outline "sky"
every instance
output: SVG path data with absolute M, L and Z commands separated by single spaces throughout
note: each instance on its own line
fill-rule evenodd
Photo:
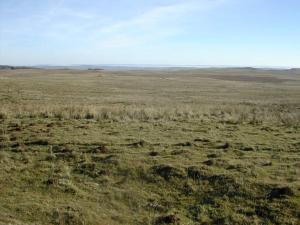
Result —
M 300 0 L 294 0 L 149 0 L 31 0 L 0 0 L 0 64 L 19 65 L 39 65 L 112 64 L 183 65 L 228 66 L 300 67 Z

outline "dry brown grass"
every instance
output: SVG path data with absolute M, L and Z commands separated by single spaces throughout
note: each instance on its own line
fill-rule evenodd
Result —
M 195 107 L 187 105 L 171 106 L 160 107 L 150 106 L 143 107 L 137 106 L 108 106 L 104 107 L 98 106 L 92 106 L 64 105 L 66 106 L 58 105 L 39 105 L 35 106 L 31 104 L 27 105 L 5 105 L 0 108 L 0 119 L 17 118 L 47 118 L 70 119 L 86 119 L 120 121 L 160 121 L 203 120 L 207 121 L 212 120 L 229 123 L 248 123 L 259 124 L 266 123 L 290 125 L 293 124 L 299 124 L 300 120 L 300 112 L 284 105 L 267 105 L 263 106 L 259 105 L 232 105 L 213 106 L 205 105 L 202 107 Z
M 208 69 L 204 70 L 166 70 L 144 71 L 83 71 L 61 70 L 0 70 L 0 118 L 43 117 L 41 118 L 80 119 L 113 120 L 117 121 L 134 120 L 141 121 L 164 120 L 215 120 L 236 123 L 265 123 L 288 124 L 298 124 L 300 120 L 300 80 L 298 74 L 287 71 L 269 71 L 228 69 L 220 70 Z M 225 76 L 226 80 L 218 79 Z

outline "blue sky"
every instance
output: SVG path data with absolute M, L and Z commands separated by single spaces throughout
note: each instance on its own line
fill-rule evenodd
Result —
M 26 65 L 47 64 L 65 65 L 74 64 L 161 64 L 184 65 L 273 66 L 300 67 L 300 0 L 294 0 L 150 0 L 21 0 L 0 0 L 0 64 Z

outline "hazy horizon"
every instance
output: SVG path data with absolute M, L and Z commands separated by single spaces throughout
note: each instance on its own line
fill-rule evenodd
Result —
M 148 69 L 154 68 L 152 69 L 161 68 L 174 68 L 207 69 L 229 69 L 234 68 L 239 69 L 247 68 L 260 69 L 265 70 L 263 69 L 279 70 L 300 69 L 300 67 L 278 66 L 258 66 L 236 65 L 183 65 L 177 64 L 179 65 L 173 64 L 29 64 L 25 65 L 21 64 L 0 64 L 0 66 L 24 67 L 43 68 L 45 69 L 50 68 L 70 68 L 74 69 L 78 68 L 83 69 L 90 69 L 113 68 L 150 68 Z
M 195 66 L 218 67 L 245 67 L 300 68 L 300 48 L 298 41 L 300 37 L 300 29 L 298 25 L 300 18 L 298 11 L 300 3 L 295 0 L 280 1 L 270 0 L 263 1 L 253 0 L 240 1 L 236 0 L 161 0 L 145 1 L 129 0 L 112 2 L 105 0 L 99 1 L 91 0 L 82 2 L 77 0 L 53 0 L 39 1 L 27 0 L 21 1 L 9 0 L 0 2 L 0 64 L 29 66 L 40 65 L 147 65 Z

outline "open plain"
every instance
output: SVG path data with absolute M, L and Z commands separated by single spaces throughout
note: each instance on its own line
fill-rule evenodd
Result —
M 87 70 L 0 69 L 0 224 L 27 225 L 40 224 L 77 225 L 96 224 L 103 225 L 116 224 L 300 224 L 300 70 L 265 70 L 249 68 L 199 69 L 174 68 L 170 69 Z

